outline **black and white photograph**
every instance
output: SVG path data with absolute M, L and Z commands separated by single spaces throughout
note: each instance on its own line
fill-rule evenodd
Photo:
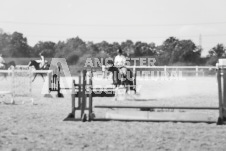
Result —
M 0 151 L 208 151 L 226 151 L 226 13 L 226 0 L 64 0 L 0 0 Z

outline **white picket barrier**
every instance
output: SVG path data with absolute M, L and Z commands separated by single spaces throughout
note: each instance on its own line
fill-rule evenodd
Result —
M 0 91 L 0 103 L 3 103 L 8 102 L 12 104 L 14 103 L 13 87 L 13 77 L 12 70 L 0 70 L 0 73 L 2 77 L 0 86 L 1 90 Z M 3 87 L 2 83 L 3 85 L 3 82 L 7 82 L 7 87 L 5 84 Z M 9 78 L 6 79 L 7 76 L 10 76 L 10 80 L 8 80 Z M 10 96 L 10 99 L 7 99 L 6 96 Z M 6 98 L 5 100 L 3 99 Z
M 10 90 L 6 90 L 0 91 L 0 95 L 2 96 L 10 94 L 9 95 L 11 96 L 11 100 L 10 103 L 15 104 L 18 99 L 21 98 L 22 101 L 20 101 L 23 105 L 25 102 L 25 97 L 27 97 L 29 101 L 31 101 L 32 104 L 34 104 L 34 100 L 32 96 L 32 71 L 30 68 L 24 69 L 17 69 L 12 68 L 11 70 L 0 70 L 0 73 L 7 74 L 10 79 Z M 0 101 L 4 103 L 9 102 L 7 101 Z
M 23 98 L 22 104 L 23 103 L 24 105 L 25 101 L 25 97 L 27 97 L 28 100 L 31 101 L 32 104 L 34 104 L 34 100 L 32 96 L 32 76 L 33 78 L 32 69 L 30 68 L 26 69 L 14 69 L 12 70 L 13 76 L 13 90 L 14 100 L 17 96 L 17 98 Z

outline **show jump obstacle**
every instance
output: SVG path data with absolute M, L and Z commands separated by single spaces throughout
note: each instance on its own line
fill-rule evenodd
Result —
M 217 72 L 218 88 L 219 104 L 219 115 L 218 124 L 225 124 L 226 122 L 226 59 L 219 59 L 219 60 L 216 66 L 217 68 Z
M 81 74 L 80 76 L 79 74 L 79 82 L 75 84 L 75 80 L 73 80 L 72 85 L 72 92 L 71 96 L 72 100 L 72 112 L 67 116 L 69 117 L 65 119 L 68 120 L 81 120 L 86 121 L 88 118 L 88 121 L 94 120 L 93 107 L 93 97 L 112 97 L 116 95 L 117 95 L 116 88 L 110 87 L 112 88 L 107 88 L 100 90 L 97 89 L 93 87 L 93 74 L 92 69 L 88 74 L 86 70 L 83 70 Z M 75 112 L 77 112 L 79 111 L 81 112 L 81 116 L 76 119 L 75 114 Z M 136 76 L 134 76 L 134 83 L 136 83 Z M 75 103 L 76 101 L 75 100 L 76 96 L 78 99 L 77 104 Z M 88 114 L 85 113 L 85 111 L 88 111 Z M 136 86 L 133 87 L 136 88 Z M 133 90 L 136 91 L 136 90 L 137 89 Z
M 22 104 L 25 103 L 25 96 L 33 105 L 34 101 L 32 95 L 32 72 L 30 68 L 24 69 L 12 68 L 12 70 L 0 70 L 0 73 L 6 74 L 8 75 L 10 80 L 6 80 L 4 81 L 9 81 L 11 84 L 10 89 L 7 91 L 0 91 L 0 95 L 4 95 L 9 94 L 11 97 L 10 103 L 9 101 L 3 101 L 4 103 L 8 103 L 15 104 L 17 100 L 18 101 L 21 100 Z
M 60 66 L 57 66 L 57 69 L 55 73 L 51 70 L 39 70 L 35 72 L 38 73 L 43 73 L 47 74 L 47 81 L 44 83 L 47 85 L 43 86 L 46 88 L 43 93 L 45 93 L 46 97 L 47 96 L 52 92 L 57 92 L 56 98 L 57 97 L 62 98 L 65 96 L 61 93 L 61 89 L 71 89 L 69 88 L 62 88 L 60 84 L 61 72 Z
M 217 73 L 219 96 L 219 107 L 200 107 L 178 106 L 117 106 L 103 105 L 93 106 L 93 100 L 92 96 L 93 92 L 92 87 L 92 80 L 91 76 L 87 76 L 87 71 L 83 71 L 81 76 L 79 76 L 79 83 L 77 84 L 73 80 L 72 87 L 72 92 L 71 96 L 72 100 L 72 104 L 71 113 L 63 120 L 68 121 L 109 121 L 113 120 L 124 121 L 135 121 L 158 122 L 174 122 L 209 123 L 225 124 L 226 118 L 226 60 L 219 60 L 219 64 L 217 64 Z M 168 109 L 199 110 L 219 110 L 219 118 L 215 119 L 208 117 L 204 114 L 199 113 L 175 112 L 149 112 L 154 109 Z M 99 118 L 95 117 L 93 110 L 96 108 L 101 109 L 112 108 L 135 109 L 146 110 L 146 112 L 143 111 L 133 112 L 128 111 L 124 112 L 119 113 L 121 114 L 115 113 L 107 113 L 104 118 Z M 75 98 L 78 97 L 78 100 L 76 104 Z
M 61 89 L 62 89 L 60 85 L 60 71 L 61 73 L 60 68 L 60 66 L 57 67 L 57 72 L 55 74 L 47 76 L 50 78 L 48 78 L 49 80 L 49 91 L 52 92 L 52 91 L 55 92 L 53 91 L 57 92 L 57 97 L 64 97 L 62 93 L 61 94 Z

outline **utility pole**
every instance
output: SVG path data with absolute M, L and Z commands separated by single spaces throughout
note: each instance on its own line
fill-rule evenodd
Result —
M 202 48 L 202 35 L 200 33 L 199 38 L 199 47 Z

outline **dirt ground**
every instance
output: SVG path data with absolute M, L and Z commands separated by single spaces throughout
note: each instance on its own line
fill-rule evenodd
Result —
M 17 100 L 15 105 L 0 103 L 0 150 L 24 151 L 25 150 L 49 150 L 88 150 L 92 151 L 97 150 L 123 150 L 127 151 L 138 150 L 156 151 L 154 150 L 180 151 L 225 150 L 226 148 L 226 127 L 213 124 L 198 123 L 194 124 L 190 123 L 170 123 L 134 122 L 120 122 L 116 121 L 106 122 L 72 122 L 63 120 L 71 110 L 71 99 L 69 94 L 65 94 L 65 98 L 56 98 L 53 92 L 53 98 L 45 98 L 41 93 L 43 82 L 40 77 L 33 83 L 32 88 L 35 105 L 33 105 L 28 101 L 21 105 L 21 99 Z M 188 106 L 218 106 L 218 98 L 216 77 L 203 77 L 201 78 L 187 78 L 183 80 L 173 80 L 169 81 L 163 80 L 138 80 L 139 91 L 140 95 L 131 95 L 126 97 L 131 99 L 126 101 L 125 96 L 121 96 L 117 102 L 112 98 L 94 98 L 94 105 L 98 105 L 102 104 L 107 105 L 111 104 L 116 105 L 157 105 Z M 9 86 L 9 80 L 1 79 L 1 90 L 6 90 Z M 107 109 L 95 109 L 94 111 L 97 117 L 104 116 Z M 207 115 L 218 118 L 218 111 L 204 111 Z M 143 101 L 134 101 L 133 98 L 140 99 L 150 99 Z M 6 101 L 10 98 L 6 96 L 0 98 Z M 191 111 L 198 114 L 200 111 Z M 23 98 L 24 102 L 29 99 Z

